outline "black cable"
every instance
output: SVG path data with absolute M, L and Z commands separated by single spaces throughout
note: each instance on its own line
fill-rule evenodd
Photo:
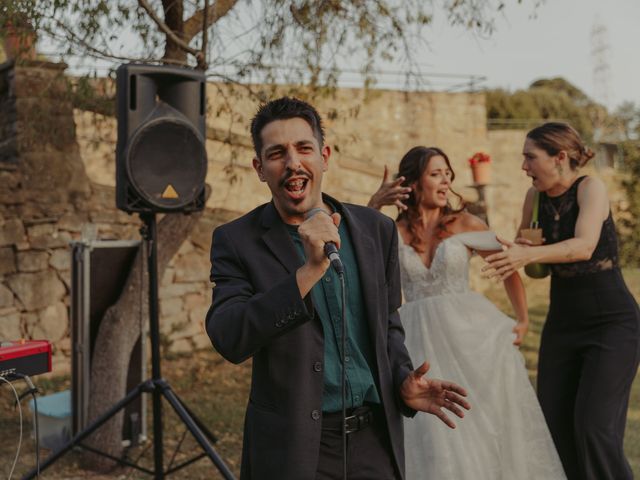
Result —
M 35 444 L 36 448 L 35 452 L 36 456 L 36 477 L 39 478 L 40 472 L 40 455 L 39 432 L 39 422 L 37 400 L 36 394 L 40 391 L 34 385 L 28 375 L 16 373 L 15 376 L 23 379 L 27 383 L 28 389 L 19 396 L 18 402 L 27 395 L 31 394 L 33 398 L 34 406 L 34 414 L 35 436 Z
M 346 311 L 346 289 L 344 277 L 344 273 L 340 271 L 339 275 L 341 287 L 342 307 L 341 318 L 342 316 L 342 326 L 341 324 L 342 334 L 341 342 L 342 350 L 341 388 L 342 404 L 342 446 L 343 468 L 343 480 L 347 480 L 347 444 L 346 421 L 346 341 L 347 331 L 345 309 Z
M 31 394 L 33 398 L 34 405 L 35 425 L 35 440 L 36 452 L 35 450 L 36 458 L 36 478 L 39 478 L 40 472 L 40 455 L 39 432 L 39 422 L 37 402 L 36 394 L 38 389 L 32 389 Z

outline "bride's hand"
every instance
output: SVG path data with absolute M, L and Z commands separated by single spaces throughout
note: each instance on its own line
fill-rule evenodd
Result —
M 428 362 L 425 362 L 409 374 L 400 387 L 400 395 L 407 406 L 415 410 L 426 412 L 435 415 L 448 426 L 453 429 L 455 425 L 441 408 L 445 408 L 461 418 L 465 417 L 462 408 L 469 410 L 471 405 L 465 400 L 466 390 L 452 382 L 429 378 L 425 376 L 430 367 Z
M 529 324 L 528 321 L 518 321 L 516 325 L 513 327 L 512 331 L 516 334 L 516 338 L 513 343 L 515 345 L 519 347 L 521 345 L 525 335 L 527 334 Z
M 384 206 L 389 205 L 394 205 L 401 211 L 407 209 L 407 206 L 401 201 L 409 198 L 410 187 L 402 187 L 401 185 L 405 178 L 401 176 L 392 181 L 388 180 L 389 174 L 387 166 L 385 164 L 383 178 L 381 184 L 377 191 L 373 194 L 367 205 L 372 208 L 379 210 Z

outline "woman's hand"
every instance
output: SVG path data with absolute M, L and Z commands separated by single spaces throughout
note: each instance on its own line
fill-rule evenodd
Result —
M 483 259 L 489 264 L 482 268 L 482 272 L 487 272 L 484 277 L 491 278 L 496 278 L 503 281 L 513 274 L 519 269 L 532 262 L 531 255 L 531 247 L 526 239 L 517 239 L 521 242 L 514 243 L 497 236 L 498 241 L 503 245 L 504 251 L 489 255 Z
M 380 187 L 372 196 L 367 205 L 372 208 L 379 210 L 386 205 L 395 205 L 398 209 L 402 211 L 407 209 L 407 206 L 401 201 L 409 198 L 410 187 L 402 187 L 401 185 L 405 178 L 403 177 L 399 177 L 392 181 L 388 180 L 389 175 L 387 166 L 385 164 L 383 178 Z
M 513 343 L 515 345 L 519 347 L 521 345 L 524 338 L 528 330 L 529 324 L 528 320 L 524 321 L 518 321 L 512 330 L 516 334 L 516 338 Z

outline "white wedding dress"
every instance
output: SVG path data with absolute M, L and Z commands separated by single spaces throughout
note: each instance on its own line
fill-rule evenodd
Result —
M 453 381 L 466 389 L 471 408 L 462 420 L 454 416 L 458 428 L 450 429 L 435 416 L 419 413 L 412 419 L 405 419 L 406 480 L 549 480 L 566 478 L 535 394 L 528 377 L 522 356 L 513 342 L 515 335 L 512 331 L 515 322 L 500 311 L 485 297 L 468 289 L 469 250 L 495 250 L 501 248 L 493 232 L 487 231 L 456 234 L 438 244 L 430 269 L 426 267 L 414 249 L 400 241 L 399 252 L 404 300 L 400 313 L 406 336 L 406 345 L 416 366 L 426 360 L 432 364 L 427 376 Z

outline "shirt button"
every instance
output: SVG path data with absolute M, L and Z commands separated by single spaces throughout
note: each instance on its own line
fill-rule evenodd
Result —
M 345 359 L 346 362 L 350 362 L 350 357 L 348 356 L 346 356 Z
M 320 417 L 321 416 L 319 411 L 318 410 L 314 410 L 311 412 L 311 416 L 313 420 L 318 420 Z
M 320 372 L 322 369 L 322 363 L 320 362 L 315 362 L 313 366 L 313 370 L 316 372 Z
M 327 276 L 325 276 L 324 279 L 325 282 L 330 283 L 331 281 L 331 277 Z
M 355 395 L 354 397 L 354 401 L 357 402 L 361 401 L 360 400 L 360 396 L 359 395 Z

